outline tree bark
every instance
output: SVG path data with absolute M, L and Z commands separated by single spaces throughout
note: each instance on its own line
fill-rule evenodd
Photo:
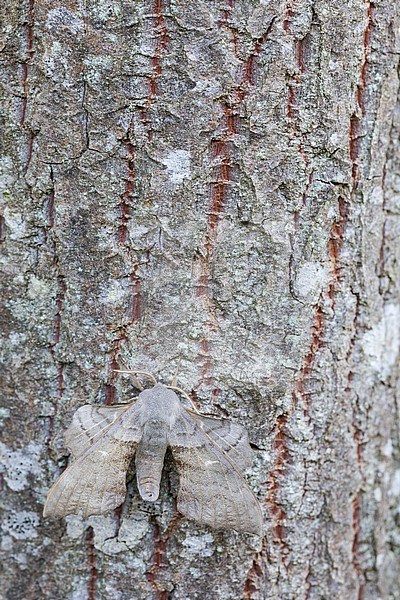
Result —
M 400 488 L 398 387 L 400 334 L 399 261 L 400 210 L 399 1 L 321 0 L 185 0 L 130 1 L 126 0 L 5 0 L 0 44 L 2 67 L 1 234 L 3 360 L 2 457 L 3 594 L 6 600 L 66 599 L 304 599 L 367 600 L 400 599 Z M 166 463 L 160 500 L 153 505 L 139 501 L 134 481 L 122 508 L 107 516 L 43 521 L 41 513 L 47 491 L 68 460 L 62 435 L 74 411 L 83 404 L 124 402 L 133 395 L 130 382 L 112 371 L 117 368 L 143 368 L 168 383 L 178 368 L 179 386 L 193 395 L 202 411 L 236 420 L 248 429 L 256 457 L 248 478 L 266 513 L 263 544 L 248 536 L 202 528 L 179 516 L 175 508 L 176 483 L 171 459 Z

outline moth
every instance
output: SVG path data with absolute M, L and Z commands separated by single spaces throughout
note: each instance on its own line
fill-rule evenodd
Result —
M 121 505 L 126 497 L 126 472 L 134 456 L 138 491 L 143 500 L 153 502 L 158 498 L 165 454 L 169 446 L 179 475 L 178 511 L 188 518 L 216 529 L 243 532 L 262 535 L 262 515 L 259 502 L 243 477 L 242 471 L 252 463 L 252 452 L 245 429 L 239 425 L 228 420 L 205 416 L 185 406 L 171 387 L 156 382 L 154 387 L 141 391 L 136 401 L 125 405 L 105 406 L 84 405 L 76 411 L 71 424 L 65 434 L 65 442 L 74 457 L 72 463 L 61 475 L 49 492 L 44 508 L 44 517 L 61 517 L 82 512 L 84 517 L 105 513 Z

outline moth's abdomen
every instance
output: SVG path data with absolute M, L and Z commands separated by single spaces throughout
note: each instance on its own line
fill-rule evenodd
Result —
M 143 499 L 147 501 L 153 502 L 157 500 L 159 495 L 159 488 L 161 476 L 157 481 L 155 477 L 149 478 L 151 477 L 144 477 L 138 481 L 138 486 L 140 494 Z
M 153 502 L 157 500 L 159 495 L 159 490 L 167 444 L 167 428 L 165 424 L 158 421 L 148 421 L 144 426 L 142 439 L 138 446 L 135 459 L 136 467 L 136 475 L 139 492 L 142 498 L 147 501 Z

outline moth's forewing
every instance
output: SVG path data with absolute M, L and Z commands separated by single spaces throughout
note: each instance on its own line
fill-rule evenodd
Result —
M 44 517 L 60 517 L 81 512 L 85 516 L 104 513 L 120 505 L 124 500 L 126 492 L 126 473 L 141 435 L 141 428 L 138 424 L 140 415 L 135 404 L 124 407 L 108 407 L 86 406 L 80 408 L 75 414 L 71 425 L 66 432 L 66 443 L 73 453 L 75 459 L 59 478 L 49 492 L 44 509 Z

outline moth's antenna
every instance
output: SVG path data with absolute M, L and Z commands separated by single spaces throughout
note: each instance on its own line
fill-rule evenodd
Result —
M 169 385 L 171 386 L 167 386 L 168 388 L 179 392 L 180 393 L 188 400 L 192 407 L 194 411 L 198 414 L 200 414 L 195 405 L 193 401 L 187 393 L 180 388 L 175 386 Z
M 157 381 L 153 375 L 148 372 L 140 370 L 127 370 L 113 369 L 114 372 L 131 374 L 133 376 L 137 374 L 141 374 L 146 376 L 152 380 L 155 386 L 157 383 Z M 139 385 L 138 386 L 139 389 L 143 390 L 143 388 L 138 381 L 137 378 L 133 377 Z

